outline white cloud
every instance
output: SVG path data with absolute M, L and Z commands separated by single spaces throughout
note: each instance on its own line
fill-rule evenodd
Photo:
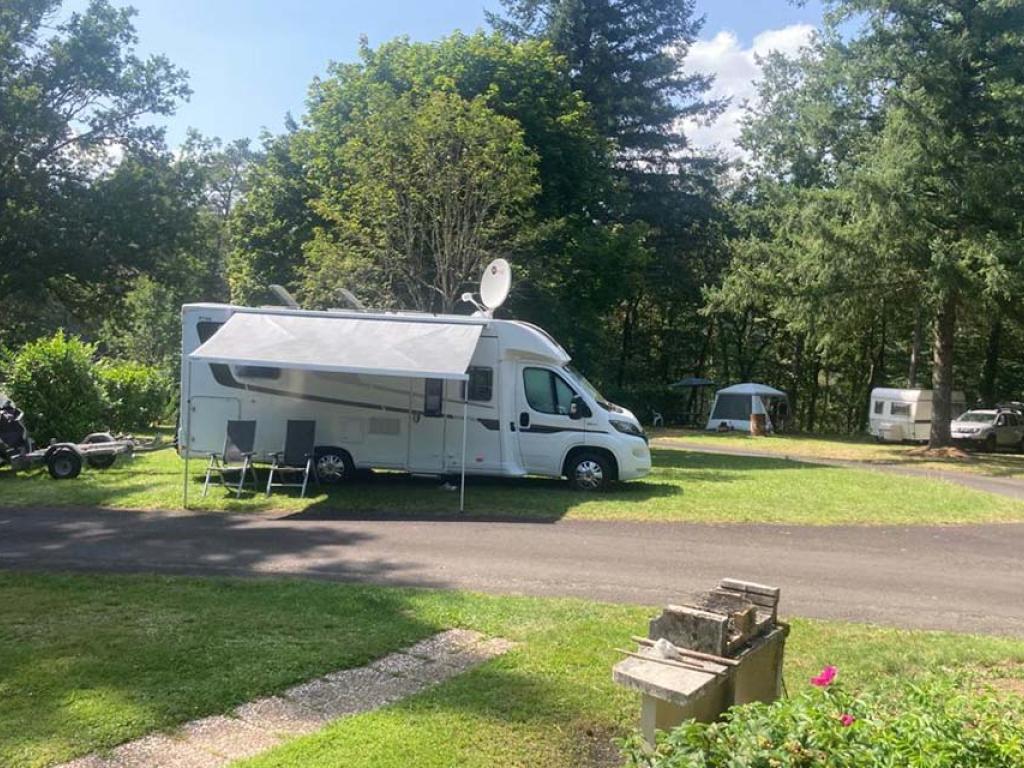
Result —
M 816 28 L 807 24 L 795 24 L 780 29 L 766 30 L 755 37 L 750 47 L 744 48 L 734 33 L 720 30 L 712 39 L 698 41 L 691 48 L 685 64 L 688 70 L 716 75 L 710 94 L 714 98 L 731 97 L 730 104 L 720 117 L 710 126 L 700 125 L 693 121 L 684 122 L 683 128 L 691 143 L 699 147 L 720 149 L 732 158 L 741 155 L 741 150 L 734 144 L 740 133 L 739 119 L 743 116 L 743 102 L 756 96 L 756 86 L 761 76 L 761 68 L 756 59 L 774 51 L 792 55 L 809 42 Z

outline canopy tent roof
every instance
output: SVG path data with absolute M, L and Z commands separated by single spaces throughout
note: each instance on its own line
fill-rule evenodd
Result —
M 401 319 L 360 318 L 289 314 L 237 312 L 208 340 L 189 355 L 196 361 L 402 377 L 464 380 L 484 324 L 429 322 Z
M 756 383 L 742 383 L 719 390 L 715 395 L 746 395 L 768 397 L 787 397 L 786 393 L 768 386 Z
M 697 377 L 687 377 L 673 383 L 668 386 L 672 389 L 687 388 L 696 388 L 711 387 L 715 385 L 713 381 L 705 378 Z

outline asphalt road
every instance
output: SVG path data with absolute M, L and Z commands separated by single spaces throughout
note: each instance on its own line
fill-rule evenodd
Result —
M 576 596 L 600 600 L 658 605 L 680 600 L 729 576 L 781 586 L 783 614 L 873 622 L 898 626 L 1024 636 L 1024 524 L 952 527 L 811 527 L 751 525 L 740 526 L 569 521 L 537 523 L 418 520 L 335 520 L 216 515 L 194 516 L 102 510 L 0 509 L 0 567 L 258 576 L 295 576 L 397 585 L 469 589 L 497 593 Z
M 832 459 L 799 455 L 791 455 L 723 446 L 714 446 L 674 443 L 656 438 L 652 442 L 652 447 L 660 449 L 723 455 L 789 460 L 797 462 L 880 472 L 890 474 L 944 481 L 974 489 L 1024 501 L 1024 480 L 1006 477 L 996 477 L 957 471 L 897 465 L 893 463 Z

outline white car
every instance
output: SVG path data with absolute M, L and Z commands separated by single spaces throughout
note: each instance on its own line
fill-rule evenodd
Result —
M 991 451 L 1001 448 L 1011 448 L 1024 451 L 1024 416 L 1015 411 L 999 409 L 969 410 L 950 423 L 951 437 L 956 442 Z

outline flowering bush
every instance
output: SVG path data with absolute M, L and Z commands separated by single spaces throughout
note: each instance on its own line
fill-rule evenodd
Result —
M 721 721 L 711 724 L 688 722 L 659 737 L 657 749 L 652 751 L 638 734 L 623 743 L 628 768 L 883 768 L 909 766 L 936 768 L 1021 768 L 1024 764 L 1024 721 L 1020 700 L 1013 701 L 969 689 L 962 681 L 936 677 L 919 683 L 899 682 L 875 693 L 852 693 L 837 682 L 838 671 L 827 666 L 800 695 L 770 704 L 750 704 L 732 708 Z

